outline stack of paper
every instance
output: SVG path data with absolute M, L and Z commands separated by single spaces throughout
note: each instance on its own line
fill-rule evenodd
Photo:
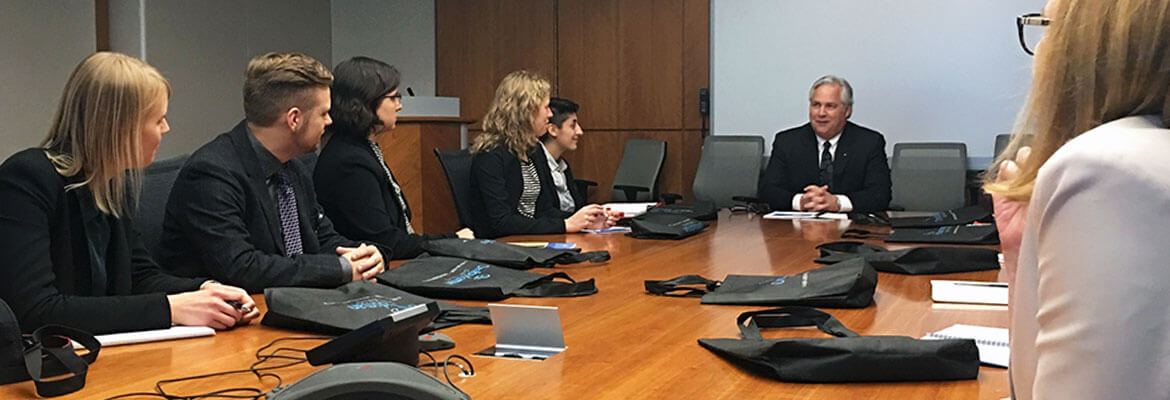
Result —
M 96 338 L 103 347 L 159 341 L 180 339 L 215 335 L 215 330 L 209 327 L 197 326 L 175 326 L 167 329 L 163 329 L 143 331 L 120 333 L 101 335 L 97 335 Z M 74 341 L 73 345 L 74 349 L 80 349 L 84 347 Z
M 931 280 L 931 298 L 936 302 L 987 304 L 1007 305 L 1009 298 L 1009 288 L 1007 283 L 997 282 L 965 281 L 941 280 Z
M 767 214 L 762 218 L 767 219 L 788 220 L 811 219 L 848 220 L 848 215 L 844 213 L 820 212 L 783 211 L 775 211 Z

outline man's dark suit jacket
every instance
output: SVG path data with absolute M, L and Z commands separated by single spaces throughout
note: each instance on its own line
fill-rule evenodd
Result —
M 539 177 L 541 188 L 533 218 L 524 217 L 516 210 L 524 187 L 520 161 L 506 146 L 499 145 L 488 151 L 475 155 L 471 171 L 472 193 L 478 198 L 473 200 L 472 214 L 476 223 L 473 229 L 477 237 L 492 238 L 520 234 L 553 234 L 565 232 L 564 220 L 573 214 L 562 211 L 544 150 L 537 144 L 528 153 L 529 159 L 533 161 Z M 575 202 L 574 211 L 585 204 L 584 195 L 576 186 L 570 169 L 566 169 L 566 180 Z
M 885 140 L 879 132 L 846 121 L 833 161 L 833 183 L 829 189 L 831 193 L 848 196 L 853 205 L 854 211 L 867 212 L 886 210 L 891 199 L 891 184 L 890 171 L 885 152 Z M 817 140 L 811 125 L 807 123 L 801 126 L 776 133 L 769 163 L 761 178 L 758 196 L 776 210 L 792 210 L 792 198 L 798 193 L 803 193 L 805 186 L 817 184 L 819 171 Z
M 166 274 L 152 261 L 128 217 L 115 218 L 99 211 L 88 187 L 66 190 L 66 185 L 80 182 L 80 177 L 66 178 L 58 174 L 43 149 L 28 149 L 12 155 L 0 168 L 0 261 L 0 296 L 14 311 L 23 332 L 30 332 L 46 324 L 62 324 L 96 334 L 166 328 L 172 324 L 167 294 L 197 290 L 204 280 L 180 278 Z M 105 247 L 104 256 L 98 247 Z
M 250 141 L 246 123 L 242 122 L 229 132 L 222 134 L 193 153 L 184 164 L 175 182 L 166 208 L 163 232 L 159 247 L 159 261 L 162 266 L 180 276 L 204 276 L 257 293 L 268 287 L 286 286 L 335 287 L 351 281 L 351 272 L 342 268 L 335 249 L 340 246 L 353 247 L 359 244 L 339 235 L 319 207 L 307 168 L 300 159 L 289 160 L 284 166 L 292 171 L 292 186 L 296 197 L 304 254 L 288 257 L 284 255 L 284 244 L 277 204 L 269 192 L 259 158 Z
M 373 242 L 390 248 L 394 258 L 404 259 L 416 257 L 423 251 L 422 244 L 425 240 L 456 237 L 454 234 L 407 234 L 406 222 L 389 179 L 366 139 L 335 133 L 319 155 L 313 174 L 318 200 L 339 233 L 350 239 Z

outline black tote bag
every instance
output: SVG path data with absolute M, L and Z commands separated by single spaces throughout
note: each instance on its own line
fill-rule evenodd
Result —
M 528 297 L 567 297 L 591 295 L 598 292 L 593 279 L 577 282 L 563 272 L 545 275 L 505 268 L 478 261 L 451 257 L 434 256 L 417 258 L 377 275 L 377 280 L 381 283 L 424 296 L 446 299 L 498 300 L 513 296 Z M 563 282 L 556 279 L 568 280 Z
M 631 231 L 628 236 L 644 239 L 662 239 L 677 240 L 692 236 L 699 233 L 710 224 L 681 215 L 658 213 L 651 214 L 649 212 L 629 220 Z
M 268 310 L 261 322 L 265 326 L 335 335 L 344 334 L 378 320 L 389 314 L 415 306 L 437 301 L 387 286 L 359 279 L 334 289 L 294 287 L 269 288 L 265 290 L 265 300 Z M 438 301 L 439 314 L 423 332 L 428 332 L 464 323 L 491 324 L 487 307 L 469 307 Z
M 41 326 L 30 335 L 23 335 L 17 319 L 8 304 L 0 298 L 0 384 L 5 384 L 33 380 L 37 394 L 41 397 L 54 397 L 75 392 L 84 387 L 89 365 L 95 362 L 101 349 L 101 344 L 93 335 L 75 328 L 52 324 Z M 71 341 L 80 344 L 88 351 L 84 354 L 79 356 L 73 348 Z
M 871 305 L 878 278 L 876 271 L 862 259 L 856 258 L 839 263 L 818 268 L 795 275 L 785 276 L 729 275 L 721 282 L 710 280 L 697 275 L 686 275 L 663 281 L 646 280 L 644 285 L 647 292 L 657 295 L 681 297 L 701 297 L 700 304 L 731 305 L 798 305 L 835 308 L 861 308 Z
M 970 224 L 976 222 L 993 222 L 992 212 L 982 206 L 975 205 L 956 209 L 939 212 L 931 216 L 913 217 L 904 217 L 890 218 L 890 226 L 894 228 L 928 228 L 946 226 Z
M 967 244 L 990 245 L 999 244 L 998 232 L 995 224 L 986 225 L 958 225 L 933 228 L 897 228 L 885 238 L 885 242 L 937 243 L 944 244 Z
M 601 251 L 583 252 L 579 249 L 558 249 L 527 247 L 484 239 L 466 239 L 451 238 L 425 241 L 421 247 L 431 255 L 454 257 L 482 261 L 498 266 L 519 269 L 528 269 L 536 267 L 552 267 L 558 264 L 572 264 L 587 261 L 598 263 L 607 261 L 611 258 L 608 251 Z
M 993 249 L 966 247 L 916 247 L 891 251 L 879 246 L 853 241 L 838 241 L 817 245 L 820 255 L 814 262 L 825 264 L 831 264 L 855 258 L 862 258 L 872 265 L 877 271 L 911 275 L 952 273 L 999 269 L 998 252 Z
M 707 221 L 716 219 L 718 210 L 712 202 L 706 201 L 694 201 L 696 202 L 669 204 L 653 207 L 646 211 L 646 214 L 676 215 L 702 221 Z
M 741 335 L 741 339 L 698 339 L 700 345 L 732 363 L 780 381 L 822 383 L 922 381 L 935 381 L 973 379 L 977 377 L 979 365 L 978 351 L 973 339 L 924 340 L 901 336 L 860 336 L 847 328 L 831 315 L 815 309 L 804 307 L 782 307 L 768 310 L 746 312 L 739 315 L 737 321 Z M 760 328 L 815 326 L 821 331 L 830 334 L 834 338 L 807 338 L 763 339 Z

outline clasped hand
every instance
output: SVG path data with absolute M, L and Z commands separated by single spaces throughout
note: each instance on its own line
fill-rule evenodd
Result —
M 836 196 L 830 193 L 827 186 L 810 185 L 805 188 L 800 200 L 800 209 L 803 211 L 812 211 L 819 212 L 824 211 L 835 212 L 840 210 L 840 206 Z
M 385 267 L 383 257 L 379 250 L 374 246 L 363 243 L 356 247 L 338 247 L 336 250 L 339 255 L 348 260 L 352 268 L 352 280 L 357 280 L 362 279 L 369 280 L 373 280 L 376 275 L 384 271 Z

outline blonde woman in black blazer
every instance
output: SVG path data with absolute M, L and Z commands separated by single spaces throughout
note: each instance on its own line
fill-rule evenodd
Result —
M 219 330 L 246 323 L 259 315 L 254 303 L 243 290 L 202 279 L 177 278 L 164 272 L 150 258 L 126 213 L 134 207 L 128 200 L 141 169 L 152 161 L 162 135 L 169 130 L 165 118 L 170 91 L 169 83 L 153 68 L 143 62 L 121 54 L 104 52 L 87 57 L 70 76 L 52 128 L 41 147 L 19 152 L 0 165 L 0 265 L 0 296 L 12 309 L 25 333 L 47 324 L 63 324 L 98 334 L 164 328 L 173 324 L 210 326 Z

